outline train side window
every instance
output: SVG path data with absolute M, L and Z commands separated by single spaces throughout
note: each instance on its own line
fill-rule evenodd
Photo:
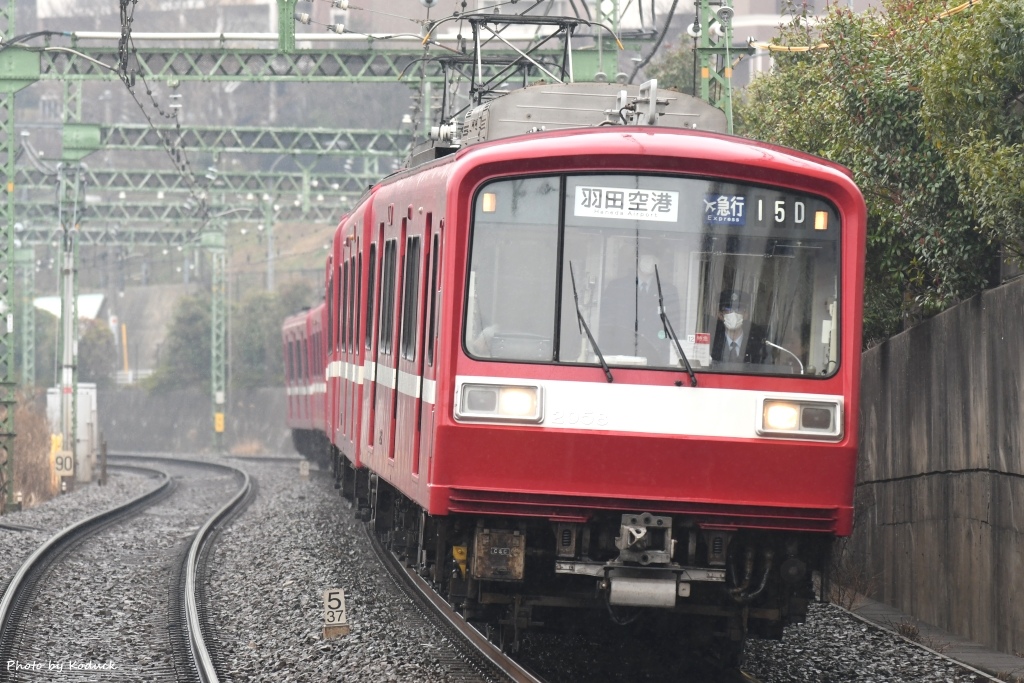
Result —
M 293 384 L 298 382 L 300 378 L 299 375 L 300 370 L 299 363 L 297 344 L 296 340 L 293 338 L 289 343 L 290 348 L 289 359 L 291 367 L 291 380 Z
M 334 273 L 331 269 L 327 285 L 326 303 L 327 325 L 328 340 L 327 341 L 328 349 L 335 350 L 335 342 L 334 327 L 333 323 L 335 315 L 334 306 Z
M 287 339 L 285 347 L 285 357 L 284 361 L 285 365 L 285 384 L 291 384 L 294 378 L 293 367 L 293 355 L 294 351 L 292 341 Z
M 348 315 L 345 322 L 347 326 L 347 337 L 351 342 L 351 346 L 354 351 L 356 347 L 355 337 L 358 333 L 358 326 L 353 326 L 353 322 L 357 315 L 358 298 L 356 294 L 357 284 L 358 280 L 357 275 L 358 270 L 355 258 L 349 260 L 348 303 Z
M 339 330 L 340 344 L 342 351 L 348 351 L 350 344 L 350 340 L 346 332 L 346 326 L 345 322 L 348 314 L 349 264 L 346 260 L 342 267 L 341 278 L 341 315 L 338 322 Z
M 405 269 L 403 281 L 403 297 L 401 337 L 401 352 L 404 359 L 415 360 L 417 337 L 416 329 L 418 312 L 420 258 L 420 245 L 421 241 L 419 236 L 413 236 L 406 239 Z
M 428 365 L 433 366 L 434 358 L 434 347 L 436 332 L 436 318 L 438 271 L 439 259 L 438 255 L 439 241 L 439 237 L 435 234 L 432 241 L 430 261 L 431 259 L 430 272 L 430 294 L 429 313 L 427 331 L 428 339 L 427 337 L 426 361 Z
M 351 335 L 353 340 L 353 350 L 357 345 L 356 338 L 359 334 L 360 327 L 360 313 L 361 291 L 362 256 L 360 252 L 357 256 L 355 263 L 355 272 L 352 274 L 355 281 L 355 287 L 354 300 L 352 306 L 352 311 L 354 319 L 353 326 L 353 335 Z
M 315 378 L 318 368 L 318 359 L 320 356 L 320 332 L 315 332 L 312 339 L 311 362 L 311 376 Z
M 388 240 L 385 244 L 384 264 L 382 269 L 381 304 L 380 336 L 378 342 L 379 348 L 383 353 L 388 355 L 392 354 L 393 320 L 395 300 L 396 258 L 396 240 Z
M 373 314 L 374 306 L 377 254 L 376 244 L 371 244 L 369 253 L 368 294 L 366 300 L 366 314 L 365 347 L 368 351 L 372 347 L 373 331 Z

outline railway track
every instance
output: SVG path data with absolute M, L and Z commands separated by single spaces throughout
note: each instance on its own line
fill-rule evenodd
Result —
M 366 525 L 364 529 L 375 554 L 401 589 L 410 597 L 434 626 L 443 630 L 455 647 L 455 654 L 470 665 L 471 669 L 466 672 L 465 683 L 485 682 L 490 683 L 546 683 L 545 679 L 538 676 L 511 658 L 488 640 L 486 636 L 470 624 L 433 590 L 431 586 L 411 568 L 406 566 L 380 543 L 378 537 Z
M 66 681 L 77 674 L 88 680 L 219 681 L 204 615 L 202 590 L 205 558 L 218 528 L 249 501 L 252 490 L 250 479 L 243 471 L 225 465 L 172 458 L 110 456 L 116 467 L 157 476 L 161 482 L 152 490 L 120 506 L 88 518 L 57 533 L 36 550 L 15 573 L 0 602 L 0 681 L 51 680 L 58 671 Z M 67 657 L 57 650 L 68 648 Z
M 536 670 L 505 653 L 484 634 L 458 614 L 413 568 L 405 566 L 403 562 L 384 547 L 368 526 L 364 528 L 375 553 L 395 581 L 414 601 L 436 627 L 443 629 L 462 657 L 473 666 L 478 676 L 466 680 L 517 683 L 555 683 Z M 709 664 L 691 679 L 695 683 L 760 683 L 759 679 L 748 672 L 732 669 L 723 671 Z M 609 680 L 628 680 L 611 671 Z

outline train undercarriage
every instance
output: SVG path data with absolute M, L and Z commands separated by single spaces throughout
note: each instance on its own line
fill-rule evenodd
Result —
M 368 470 L 355 470 L 343 456 L 334 457 L 337 486 L 387 547 L 434 586 L 467 620 L 480 624 L 504 650 L 515 652 L 531 629 L 561 629 L 581 619 L 593 624 L 597 615 L 608 624 L 624 626 L 645 619 L 683 644 L 709 653 L 726 665 L 738 664 L 746 637 L 780 639 L 785 626 L 804 621 L 809 603 L 815 599 L 814 574 L 820 575 L 822 594 L 826 594 L 831 535 L 707 527 L 694 520 L 641 511 L 594 511 L 586 521 L 555 521 L 531 517 L 432 516 Z

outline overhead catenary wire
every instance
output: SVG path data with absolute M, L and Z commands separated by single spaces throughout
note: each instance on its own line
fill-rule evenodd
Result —
M 181 126 L 177 111 L 165 112 L 155 97 L 152 89 L 141 69 L 137 72 L 132 67 L 133 58 L 137 62 L 137 49 L 132 38 L 132 26 L 134 19 L 134 10 L 139 0 L 120 0 L 122 31 L 118 52 L 119 60 L 117 71 L 120 79 L 146 119 L 150 127 L 157 132 L 168 156 L 189 188 L 190 199 L 197 205 L 199 215 L 205 220 L 209 211 L 205 199 L 199 189 L 187 154 L 181 143 Z M 173 119 L 179 136 L 172 140 L 165 132 L 158 130 L 156 124 L 135 92 L 135 81 L 136 73 L 142 81 L 152 105 L 163 118 Z
M 678 0 L 674 0 L 668 13 L 663 27 L 654 45 L 647 55 L 639 62 L 635 66 L 628 79 L 627 83 L 632 83 L 638 72 L 649 63 L 660 47 L 666 35 L 675 13 L 675 10 L 678 4 Z

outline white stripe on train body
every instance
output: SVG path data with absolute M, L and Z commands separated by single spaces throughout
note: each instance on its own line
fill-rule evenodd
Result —
M 838 425 L 843 425 L 843 396 L 835 395 L 755 391 L 751 390 L 545 380 L 533 380 L 487 376 L 456 376 L 455 411 L 459 410 L 463 385 L 472 384 L 540 387 L 542 392 L 542 420 L 535 426 L 544 428 L 634 433 L 753 439 L 763 437 L 758 431 L 764 399 L 832 404 L 839 406 Z M 842 428 L 838 434 L 814 435 L 801 434 L 799 438 L 838 440 L 842 438 Z

